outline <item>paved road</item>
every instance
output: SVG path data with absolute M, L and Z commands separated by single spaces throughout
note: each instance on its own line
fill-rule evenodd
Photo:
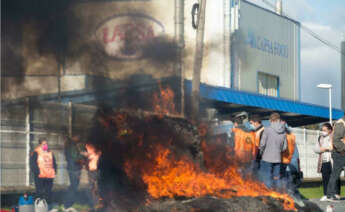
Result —
M 325 212 L 328 205 L 333 205 L 334 207 L 334 211 L 337 212 L 345 212 L 345 199 L 343 196 L 342 200 L 336 203 L 330 202 L 320 202 L 319 199 L 311 199 L 309 200 L 315 203 L 322 209 L 323 209 Z

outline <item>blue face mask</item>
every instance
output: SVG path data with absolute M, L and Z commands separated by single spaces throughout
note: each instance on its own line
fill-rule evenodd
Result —
M 253 131 L 256 129 L 252 124 L 249 123 L 251 122 L 247 122 L 243 125 L 245 125 L 246 129 Z

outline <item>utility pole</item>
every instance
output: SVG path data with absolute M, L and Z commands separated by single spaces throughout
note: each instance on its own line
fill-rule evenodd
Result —
M 192 119 L 197 121 L 199 113 L 200 91 L 200 84 L 201 72 L 203 55 L 204 39 L 205 16 L 206 6 L 206 0 L 199 0 L 199 8 L 197 25 L 195 54 L 194 61 L 193 71 L 192 88 L 192 103 L 191 101 L 192 109 Z

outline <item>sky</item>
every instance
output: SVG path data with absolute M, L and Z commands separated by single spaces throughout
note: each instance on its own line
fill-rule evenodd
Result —
M 341 108 L 341 93 L 340 60 L 340 53 L 330 48 L 313 37 L 301 29 L 301 101 L 326 106 L 328 106 L 328 90 L 315 87 L 321 83 L 328 83 L 333 85 L 332 96 L 332 106 L 336 108 Z M 345 0 L 283 0 L 283 13 L 296 20 L 316 33 L 321 37 L 340 47 L 340 42 L 345 40 Z M 268 9 L 272 9 L 260 0 L 247 0 Z M 274 4 L 276 0 L 266 0 Z

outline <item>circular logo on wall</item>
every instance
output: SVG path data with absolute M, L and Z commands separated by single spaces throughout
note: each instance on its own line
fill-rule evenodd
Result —
M 103 48 L 107 55 L 119 59 L 136 59 L 140 58 L 143 54 L 143 47 L 147 42 L 156 37 L 164 33 L 164 26 L 158 21 L 149 16 L 136 14 L 130 14 L 126 15 L 113 16 L 102 22 L 97 29 L 95 34 L 96 38 Z

